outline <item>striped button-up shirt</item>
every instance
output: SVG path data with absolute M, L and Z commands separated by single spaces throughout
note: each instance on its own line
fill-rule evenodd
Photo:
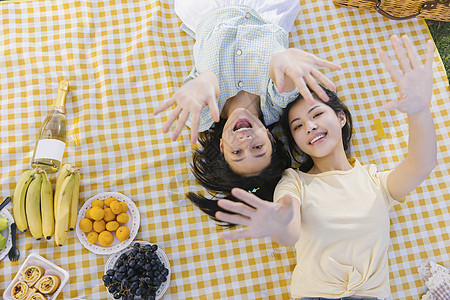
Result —
M 285 93 L 279 93 L 269 76 L 269 62 L 273 55 L 288 48 L 288 33 L 282 28 L 261 18 L 254 10 L 244 6 L 235 6 L 215 9 L 208 12 L 196 28 L 195 37 L 196 41 L 193 49 L 195 66 L 184 83 L 196 77 L 203 72 L 212 71 L 218 78 L 220 90 L 219 98 L 217 100 L 220 113 L 226 101 L 242 90 L 260 96 L 261 102 L 261 109 L 267 126 L 278 121 L 283 108 L 298 96 L 298 89 Z M 209 129 L 214 122 L 210 114 L 209 107 L 205 107 L 202 111 L 199 130 L 201 132 Z

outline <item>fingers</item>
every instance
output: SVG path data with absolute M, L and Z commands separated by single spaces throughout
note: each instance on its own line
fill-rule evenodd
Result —
M 190 139 L 191 144 L 195 144 L 197 142 L 199 125 L 200 125 L 200 115 L 196 113 L 194 114 L 192 114 L 191 121 L 191 141 Z
M 163 128 L 163 132 L 166 133 L 168 132 L 170 127 L 171 127 L 174 122 L 178 117 L 182 110 L 182 108 L 180 107 L 176 107 L 172 112 L 165 124 Z
M 154 110 L 153 115 L 155 116 L 159 114 L 159 113 L 172 106 L 176 101 L 173 96 L 170 99 L 166 101 L 160 106 Z
M 274 79 L 275 80 L 273 80 L 277 88 L 279 93 L 283 93 L 284 91 L 285 82 L 284 81 L 284 73 L 281 69 L 275 68 L 273 69 Z
M 401 76 L 402 75 L 397 67 L 391 61 L 383 50 L 379 50 L 378 53 L 380 59 L 384 65 L 386 69 L 396 82 L 397 82 L 400 80 Z
M 258 197 L 257 196 L 242 189 L 238 188 L 233 188 L 231 192 L 232 192 L 232 195 L 256 209 L 263 206 L 264 205 L 266 201 L 262 200 Z
M 390 101 L 383 105 L 383 108 L 386 110 L 393 110 L 398 108 L 399 104 L 399 102 L 394 100 Z
M 343 68 L 339 65 L 324 59 L 319 58 L 316 56 L 314 56 L 315 60 L 315 64 L 319 66 L 325 67 L 336 70 L 340 70 Z
M 324 91 L 315 79 L 311 76 L 306 76 L 306 81 L 309 87 L 316 93 L 319 98 L 326 102 L 330 99 L 329 98 L 325 91 Z
M 396 35 L 391 35 L 391 40 L 394 50 L 396 56 L 401 68 L 404 72 L 406 72 L 411 69 L 412 66 L 411 66 L 410 62 L 405 53 L 404 48 L 399 39 Z
M 231 201 L 226 199 L 222 199 L 218 201 L 219 208 L 220 207 L 224 209 L 233 213 L 237 213 L 238 214 L 246 217 L 250 217 L 253 216 L 256 210 L 253 208 L 245 204 L 238 202 Z
M 211 116 L 216 123 L 220 121 L 220 115 L 218 105 L 216 99 L 213 97 L 211 97 L 208 101 L 208 106 L 210 110 Z
M 178 138 L 178 137 L 184 127 L 189 116 L 189 113 L 183 110 L 181 113 L 171 138 L 173 142 L 174 141 Z
M 417 52 L 414 47 L 410 39 L 405 35 L 403 35 L 402 38 L 403 43 L 405 48 L 410 62 L 410 66 L 413 68 L 418 68 L 416 67 L 420 66 L 420 62 L 418 57 Z
M 427 41 L 427 50 L 425 66 L 426 69 L 431 70 L 434 58 L 434 52 L 435 48 L 433 40 L 431 40 L 431 39 Z
M 251 221 L 249 218 L 241 215 L 229 214 L 222 212 L 216 212 L 215 216 L 218 220 L 229 223 L 239 225 L 245 226 L 249 226 Z
M 330 90 L 332 91 L 336 91 L 336 85 L 329 79 L 323 74 L 319 71 L 317 70 L 313 70 L 310 74 L 324 85 Z

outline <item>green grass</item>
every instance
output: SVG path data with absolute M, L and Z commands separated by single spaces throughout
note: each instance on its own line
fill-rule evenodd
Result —
M 443 22 L 437 21 L 427 20 L 427 24 L 442 60 L 447 74 L 447 78 L 449 78 L 450 83 L 450 22 Z

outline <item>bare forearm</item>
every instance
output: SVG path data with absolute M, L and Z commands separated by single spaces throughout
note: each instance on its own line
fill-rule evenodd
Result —
M 419 113 L 411 115 L 408 115 L 409 135 L 408 154 L 409 152 L 408 163 L 412 166 L 419 176 L 421 175 L 422 181 L 427 178 L 429 174 L 435 167 L 437 159 L 437 145 L 435 129 L 432 115 L 430 110 L 425 110 Z
M 412 115 L 408 115 L 409 136 L 408 149 L 408 157 L 389 175 L 388 182 L 388 186 L 391 196 L 395 199 L 401 199 L 416 188 L 425 180 L 436 165 L 437 157 L 437 150 L 435 129 L 431 113 L 428 109 L 419 113 Z

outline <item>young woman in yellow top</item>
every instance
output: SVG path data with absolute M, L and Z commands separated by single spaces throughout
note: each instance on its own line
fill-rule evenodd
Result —
M 232 194 L 249 205 L 219 199 L 219 206 L 235 214 L 216 212 L 216 218 L 225 222 L 244 225 L 245 229 L 220 234 L 222 238 L 233 239 L 249 237 L 256 238 L 270 236 L 279 243 L 285 245 L 296 245 L 297 263 L 292 275 L 291 294 L 293 298 L 310 299 L 373 299 L 390 297 L 387 250 L 389 243 L 389 210 L 396 201 L 403 202 L 405 196 L 421 184 L 435 167 L 437 158 L 436 136 L 430 106 L 432 94 L 432 65 L 434 50 L 433 42 L 429 40 L 425 64 L 421 64 L 412 43 L 407 36 L 402 36 L 403 46 L 397 35 L 390 38 L 401 68 L 396 67 L 383 51 L 379 52 L 380 59 L 400 89 L 400 100 L 387 102 L 384 109 L 396 109 L 407 114 L 409 131 L 408 156 L 394 170 L 378 172 L 375 165 L 362 166 L 355 158 L 348 160 L 345 152 L 351 137 L 351 119 L 347 108 L 332 92 L 328 92 L 330 100 L 326 103 L 316 96 L 313 104 L 300 97 L 287 107 L 280 121 L 290 142 L 291 153 L 298 153 L 302 157 L 300 170 L 287 169 L 276 188 L 274 196 L 275 203 L 263 201 L 254 195 L 240 189 L 233 189 Z

